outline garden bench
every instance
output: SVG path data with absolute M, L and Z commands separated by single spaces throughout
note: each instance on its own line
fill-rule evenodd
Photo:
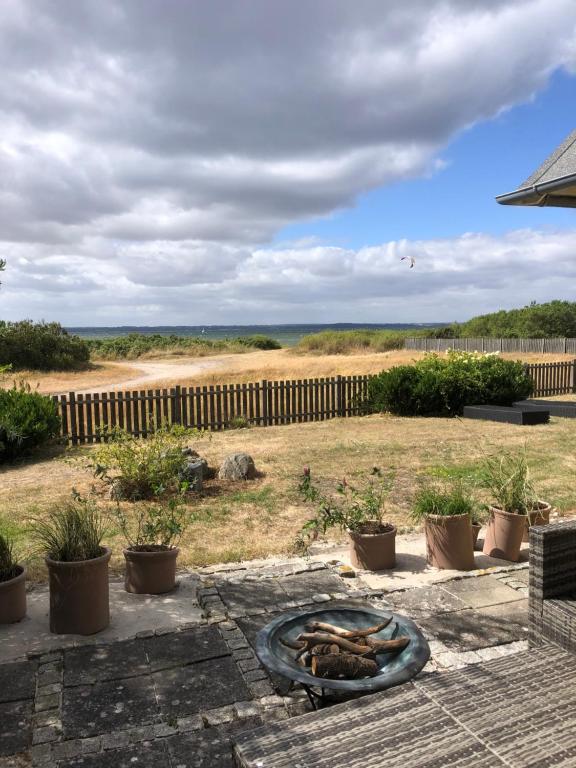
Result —
M 473 405 L 471 406 L 465 406 L 463 413 L 464 418 L 486 420 L 516 424 L 521 425 L 531 425 L 544 424 L 549 422 L 550 411 L 545 408 L 539 408 L 521 409 L 513 407 L 498 406 L 492 405 Z
M 550 415 L 566 418 L 576 418 L 576 401 L 559 401 L 537 400 L 524 400 L 513 403 L 514 407 L 525 410 L 532 409 L 538 410 L 544 408 L 550 412 Z

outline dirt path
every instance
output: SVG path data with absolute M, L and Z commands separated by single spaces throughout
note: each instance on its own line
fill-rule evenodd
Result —
M 225 366 L 228 357 L 221 357 L 217 359 L 203 359 L 192 362 L 172 361 L 138 361 L 132 368 L 134 376 L 110 383 L 103 382 L 98 385 L 98 390 L 127 390 L 137 388 L 149 383 L 170 379 L 180 379 L 189 378 L 211 369 Z M 95 387 L 87 389 L 77 390 L 77 394 L 87 394 L 95 391 Z M 108 363 L 112 366 L 125 367 L 126 363 Z

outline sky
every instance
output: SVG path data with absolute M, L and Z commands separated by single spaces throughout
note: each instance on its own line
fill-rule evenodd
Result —
M 493 197 L 516 188 L 576 126 L 576 3 L 572 0 L 308 0 L 300 3 L 263 0 L 1 0 L 0 29 L 0 257 L 8 261 L 0 292 L 0 319 L 56 320 L 70 326 L 359 322 L 389 323 L 461 321 L 476 314 L 557 298 L 573 300 L 576 265 L 576 211 L 498 206 Z

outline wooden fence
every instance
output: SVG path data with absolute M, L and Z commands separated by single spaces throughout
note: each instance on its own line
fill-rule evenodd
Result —
M 221 430 L 231 427 L 238 418 L 252 425 L 266 426 L 315 421 L 360 414 L 360 404 L 365 394 L 369 375 L 283 381 L 265 381 L 243 384 L 189 387 L 90 394 L 83 395 L 72 392 L 52 398 L 59 404 L 62 423 L 62 432 L 73 444 L 101 442 L 105 429 L 120 427 L 137 436 L 146 436 L 150 431 L 163 424 L 175 424 L 206 430 Z
M 494 352 L 513 352 L 548 354 L 576 354 L 576 338 L 526 338 L 522 339 L 508 338 L 480 338 L 460 338 L 446 339 L 424 338 L 406 338 L 405 343 L 405 349 L 430 352 L 440 352 L 455 349 L 463 351 Z
M 308 422 L 359 415 L 370 375 L 283 381 L 262 381 L 256 383 L 189 387 L 89 394 L 84 395 L 73 393 L 52 397 L 59 406 L 62 423 L 62 432 L 73 444 L 101 442 L 106 429 L 120 427 L 137 436 L 146 436 L 149 432 L 163 424 L 176 424 L 204 430 L 221 430 L 234 426 L 235 420 L 241 419 L 252 425 L 266 426 Z M 534 382 L 534 396 L 543 397 L 576 392 L 576 360 L 567 362 L 539 364 L 528 364 L 524 367 Z

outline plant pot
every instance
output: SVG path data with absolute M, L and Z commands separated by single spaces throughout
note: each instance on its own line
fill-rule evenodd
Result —
M 527 516 L 526 525 L 522 541 L 525 542 L 529 542 L 529 528 L 532 526 L 548 525 L 550 519 L 551 505 L 540 500 L 537 504 L 537 508 Z
M 472 523 L 473 550 L 474 549 L 475 549 L 477 545 L 479 534 L 481 530 L 482 525 L 479 523 Z
M 507 512 L 497 507 L 489 507 L 490 514 L 483 549 L 483 553 L 489 556 L 514 562 L 518 561 L 524 534 L 527 524 L 527 515 Z
M 352 566 L 359 569 L 375 571 L 390 569 L 396 565 L 395 542 L 397 528 L 391 525 L 389 530 L 379 533 L 365 533 L 348 531 L 350 542 L 349 552 Z
M 20 621 L 26 615 L 26 569 L 22 566 L 17 566 L 18 571 L 17 575 L 6 581 L 0 581 L 0 624 L 8 624 Z
M 174 590 L 176 578 L 176 560 L 180 550 L 175 546 L 174 548 L 158 548 L 150 551 L 125 548 L 124 553 L 126 565 L 125 576 L 125 588 L 127 592 L 139 594 L 161 594 Z
M 427 558 L 429 564 L 440 569 L 461 570 L 471 570 L 475 567 L 473 543 L 473 533 L 470 515 L 466 513 L 452 516 L 428 515 L 425 520 L 425 527 Z
M 109 623 L 109 597 L 108 566 L 111 554 L 111 549 L 103 547 L 101 556 L 86 561 L 66 562 L 56 561 L 46 556 L 46 562 L 49 574 L 50 600 L 50 631 L 57 634 L 68 634 L 91 635 L 105 629 Z

